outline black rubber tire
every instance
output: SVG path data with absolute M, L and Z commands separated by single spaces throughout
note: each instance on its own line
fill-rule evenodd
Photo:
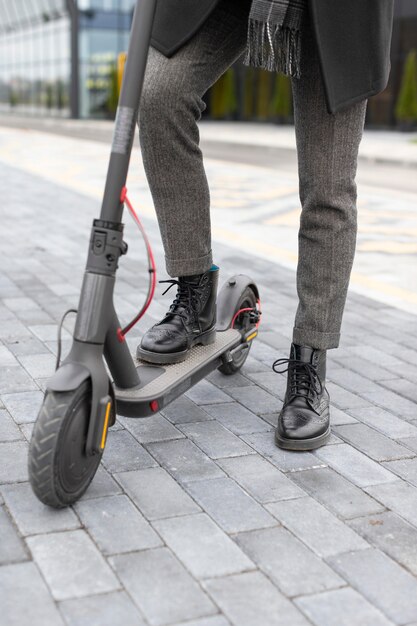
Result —
M 239 371 L 245 362 L 250 352 L 251 342 L 248 343 L 248 348 L 234 355 L 232 361 L 224 363 L 218 367 L 219 371 L 226 375 L 233 375 Z M 237 307 L 236 308 L 234 313 L 241 309 L 250 307 L 254 308 L 256 307 L 257 299 L 256 295 L 251 287 L 246 287 L 241 296 Z M 248 324 L 248 314 L 243 313 L 235 319 L 234 327 L 242 332 L 246 333 L 252 326 L 255 330 L 255 325 Z
M 85 446 L 91 407 L 91 381 L 84 381 L 77 390 L 66 392 L 47 392 L 35 424 L 29 447 L 29 478 L 33 491 L 41 502 L 54 508 L 63 508 L 76 502 L 88 488 L 100 464 L 102 453 L 91 456 L 85 455 Z

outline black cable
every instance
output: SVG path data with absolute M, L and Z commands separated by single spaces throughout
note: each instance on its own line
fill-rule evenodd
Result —
M 71 313 L 75 313 L 75 314 L 79 311 L 76 309 L 69 309 L 64 313 L 58 326 L 58 330 L 57 341 L 58 345 L 57 350 L 57 355 L 56 362 L 55 371 L 59 369 L 61 359 L 62 347 L 62 330 L 63 324 L 67 315 Z

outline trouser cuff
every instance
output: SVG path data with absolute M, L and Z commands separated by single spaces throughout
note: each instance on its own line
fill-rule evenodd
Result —
M 294 327 L 293 330 L 293 343 L 300 345 L 304 345 L 323 350 L 335 348 L 339 347 L 340 333 L 325 333 L 313 330 L 305 329 Z
M 165 256 L 166 268 L 167 272 L 172 278 L 195 274 L 201 274 L 209 270 L 213 264 L 212 251 L 210 250 L 209 254 L 193 259 L 171 259 Z

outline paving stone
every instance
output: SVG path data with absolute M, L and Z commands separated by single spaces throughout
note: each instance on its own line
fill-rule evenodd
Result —
M 266 364 L 260 360 L 257 359 L 250 353 L 242 367 L 241 371 L 243 375 L 247 376 L 251 373 L 262 372 L 270 371 L 271 366 Z M 252 348 L 251 351 L 252 353 Z
M 330 395 L 330 399 L 331 403 L 340 409 L 343 410 L 360 407 L 367 407 L 371 405 L 371 402 L 363 397 L 366 392 L 361 392 L 361 395 L 355 394 L 335 383 L 328 381 L 326 383 L 326 387 Z
M 158 414 L 147 418 L 136 419 L 119 417 L 120 423 L 141 443 L 145 443 L 182 438 L 184 435 L 165 418 L 162 415 Z
M 295 499 L 272 503 L 267 506 L 267 510 L 273 514 L 283 525 L 317 554 L 323 558 L 339 553 L 368 548 L 369 544 L 339 519 L 310 496 Z
M 174 478 L 180 482 L 184 482 L 217 478 L 225 475 L 220 468 L 191 441 L 186 439 L 166 442 L 148 444 L 147 447 L 151 453 L 158 461 Z
M 384 552 L 394 560 L 401 564 L 413 574 L 417 577 L 417 529 L 413 526 L 391 511 L 359 518 L 350 521 L 349 525 L 365 538 L 365 539 Z
M 13 441 L 23 439 L 22 433 L 7 411 L 3 409 L 0 409 L 0 442 Z
M 258 433 L 242 436 L 242 439 L 254 448 L 259 454 L 267 459 L 283 472 L 295 472 L 299 470 L 303 470 L 321 467 L 328 465 L 309 452 L 301 452 L 289 451 L 279 448 L 275 443 L 273 433 L 267 433 Z
M 6 485 L 2 487 L 2 493 L 7 506 L 12 515 L 15 522 L 19 529 L 20 533 L 24 536 L 50 532 L 75 529 L 80 527 L 80 522 L 72 510 L 68 508 L 56 510 L 49 507 L 40 502 L 34 494 L 29 483 L 25 482 L 11 485 Z
M 21 366 L 16 367 L 12 366 L 8 367 L 0 367 L 0 394 L 5 394 L 23 391 L 27 391 L 37 389 L 37 387 L 33 380 Z
M 2 399 L 6 407 L 12 416 L 15 422 L 19 424 L 33 422 L 35 421 L 41 407 L 44 395 L 41 391 L 37 390 L 35 391 L 23 392 L 3 395 Z
M 55 324 L 39 324 L 29 326 L 29 330 L 40 340 L 43 342 L 50 340 L 55 341 L 57 340 L 58 326 Z M 64 327 L 62 330 L 62 336 L 61 334 L 63 340 L 70 340 L 71 336 Z
M 11 310 L 7 308 L 1 303 L 0 304 L 0 320 L 2 321 L 11 320 L 15 319 L 15 315 Z M 0 283 L 0 294 L 2 291 L 2 287 Z
M 172 424 L 177 424 L 202 421 L 207 420 L 211 420 L 212 418 L 206 411 L 199 407 L 187 397 L 183 395 L 167 406 L 161 412 Z
M 383 468 L 364 454 L 353 448 L 347 444 L 340 444 L 340 445 L 328 447 L 324 446 L 320 449 L 315 450 L 314 453 L 319 459 L 324 461 L 355 484 L 360 487 L 386 482 L 395 481 L 396 479 L 395 475 Z
M 0 346 L 0 363 L 2 367 L 9 366 L 18 366 L 19 364 L 12 352 L 5 346 L 1 345 Z
M 399 443 L 407 447 L 407 448 L 415 453 L 417 453 L 417 436 L 415 437 L 407 437 L 398 439 Z
M 55 370 L 56 358 L 51 354 L 39 354 L 35 355 L 18 356 L 20 362 L 32 378 L 44 378 L 52 376 Z
M 32 423 L 22 424 L 19 427 L 24 439 L 29 443 L 34 429 L 35 423 L 31 422 Z
M 331 557 L 328 562 L 355 588 L 390 619 L 396 623 L 404 624 L 417 618 L 417 580 L 391 559 L 378 550 L 371 548 L 370 549 L 353 552 Z
M 116 472 L 142 469 L 158 465 L 155 461 L 130 433 L 125 430 L 114 431 L 110 430 L 108 436 L 105 450 L 102 459 L 104 466 L 111 472 Z
M 296 538 L 286 529 L 282 527 L 275 527 L 238 534 L 235 539 L 245 552 L 278 587 L 284 594 L 291 597 L 311 593 L 315 593 L 328 589 L 339 587 L 345 582 L 325 563 L 300 541 Z
M 161 626 L 175 622 L 195 619 L 217 613 L 217 609 L 186 570 L 167 548 L 158 548 L 139 552 L 111 557 L 110 562 L 121 580 L 124 586 L 147 620 L 153 626 Z
M 33 562 L 26 562 L 0 567 L 0 602 L 2 618 L 4 626 L 65 626 L 64 622 L 50 595 L 46 585 L 36 566 Z
M 344 519 L 347 519 L 383 511 L 384 507 L 366 493 L 357 487 L 330 468 L 324 468 L 291 473 L 290 478 L 294 482 L 329 509 Z
M 8 564 L 28 560 L 29 557 L 23 542 L 19 536 L 13 523 L 4 506 L 0 506 L 0 535 L 1 539 L 0 544 L 0 565 Z
M 362 422 L 381 432 L 391 438 L 397 438 L 417 436 L 417 427 L 398 417 L 380 407 L 373 406 L 365 409 L 349 409 L 349 413 Z
M 417 419 L 417 407 L 416 403 L 409 400 L 394 392 L 388 390 L 381 386 L 380 391 L 374 392 L 363 392 L 364 397 L 372 403 L 394 413 L 396 415 L 405 419 Z
M 393 378 L 396 375 L 387 369 L 376 363 L 373 363 L 361 357 L 350 356 L 343 358 L 336 357 L 337 361 L 343 364 L 346 364 L 349 369 L 365 377 L 374 381 L 388 380 Z
M 262 432 L 269 431 L 272 427 L 265 421 L 235 401 L 231 403 L 205 405 L 205 411 L 229 430 L 236 435 L 248 434 L 256 432 Z
M 258 455 L 244 455 L 246 456 L 222 459 L 217 461 L 221 468 L 242 487 L 256 500 L 261 503 L 265 503 L 299 497 L 305 494 L 303 490 L 296 486 L 289 478 L 270 463 Z
M 257 386 L 252 385 L 247 387 L 231 387 L 227 389 L 227 392 L 232 398 L 240 403 L 255 414 L 270 413 L 280 410 L 282 406 L 282 402 L 275 396 Z
M 172 626 L 230 626 L 230 622 L 229 622 L 222 616 L 218 615 L 214 616 L 201 619 L 195 620 L 175 624 Z
M 144 621 L 139 612 L 128 595 L 124 592 L 114 592 L 110 593 L 64 601 L 59 604 L 60 610 L 65 619 L 67 626 L 114 626 L 118 625 L 129 626 L 146 626 Z
M 133 472 L 121 473 L 114 475 L 143 514 L 148 520 L 152 520 L 201 512 L 200 508 L 167 472 L 162 468 L 157 467 Z
M 248 495 L 230 478 L 220 478 L 204 481 L 197 481 L 187 484 L 187 490 L 200 505 L 226 532 L 233 533 L 276 525 L 274 518 L 258 503 Z
M 259 340 L 258 339 L 252 343 L 251 350 L 251 356 L 265 364 L 270 372 L 272 364 L 277 358 L 280 358 L 280 354 L 277 353 L 277 349 Z
M 11 442 L 0 443 L 0 483 L 9 483 L 27 481 L 28 479 L 27 461 L 28 451 L 28 445 L 26 441 L 15 441 Z
M 185 392 L 186 397 L 187 397 L 197 404 L 201 405 L 228 402 L 233 400 L 223 391 L 207 380 L 203 379 Z
M 0 338 L 4 343 L 8 344 L 19 341 L 23 339 L 32 336 L 30 332 L 23 323 L 19 321 L 15 317 L 15 319 L 3 321 L 0 327 Z
M 40 309 L 36 302 L 32 299 L 28 297 L 19 297 L 17 298 L 4 298 L 3 303 L 9 309 L 14 312 L 23 311 L 29 309 Z
M 345 411 L 335 406 L 330 406 L 330 418 L 331 426 L 335 426 L 343 424 L 352 424 L 357 423 L 357 420 Z
M 361 346 L 349 348 L 349 352 L 358 356 L 359 356 L 366 361 L 370 361 L 372 363 L 376 363 L 380 366 L 391 366 L 395 368 L 399 368 L 403 365 L 402 361 L 396 358 L 395 353 L 391 351 L 387 353 L 377 348 L 373 347 L 369 345 L 361 345 Z
M 82 501 L 89 499 L 107 496 L 120 494 L 122 491 L 121 487 L 117 484 L 113 477 L 107 472 L 102 464 L 100 464 L 94 477 L 87 490 L 80 499 Z
M 206 515 L 204 513 L 156 521 L 154 526 L 166 543 L 194 577 L 199 579 L 203 578 L 223 576 L 255 568 L 255 566 L 232 540 Z
M 417 486 L 417 457 L 413 456 L 415 458 L 386 462 L 382 464 L 388 469 L 408 482 L 409 482 L 415 486 Z
M 285 396 L 287 381 L 286 375 L 281 375 L 274 371 L 270 371 L 266 372 L 262 372 L 254 373 L 248 375 L 251 381 L 253 381 L 258 386 L 264 389 L 271 394 L 278 397 L 282 402 Z
M 7 348 L 13 355 L 18 356 L 34 354 L 47 353 L 49 352 L 45 345 L 37 339 L 32 335 L 29 335 L 18 340 L 6 343 Z
M 45 323 L 53 322 L 53 318 L 44 311 L 31 309 L 30 310 L 17 312 L 16 315 L 20 321 L 27 325 Z
M 397 378 L 395 379 L 387 380 L 383 381 L 383 385 L 388 388 L 413 402 L 417 403 L 417 392 L 415 382 L 410 381 L 403 378 Z
M 317 626 L 334 626 L 335 622 L 339 626 L 389 626 L 394 624 L 357 592 L 353 589 L 345 587 L 343 588 L 295 599 L 295 603 L 305 614 L 311 622 Z
M 159 547 L 163 543 L 139 511 L 125 495 L 114 495 L 76 503 L 75 509 L 84 525 L 102 553 L 107 555 Z
M 394 482 L 366 487 L 365 491 L 388 508 L 395 512 L 415 526 L 417 526 L 417 488 L 414 486 L 400 479 Z
M 292 626 L 307 626 L 309 623 L 287 598 L 279 592 L 273 584 L 261 572 L 249 572 L 222 578 L 213 579 L 205 582 L 204 586 L 232 623 L 241 626 L 281 626 L 285 625 Z
M 213 371 L 205 378 L 215 385 L 221 389 L 232 386 L 234 387 L 239 386 L 246 386 L 252 383 L 247 376 L 242 375 L 239 371 L 232 376 L 224 374 L 218 370 Z
M 205 422 L 199 422 L 191 424 L 185 424 L 180 427 L 183 433 L 190 439 L 212 459 L 249 454 L 253 454 L 254 450 L 225 428 L 215 420 Z
M 120 583 L 92 541 L 84 530 L 70 531 L 38 535 L 27 538 L 27 542 L 35 561 L 48 585 L 55 600 L 63 600 L 111 591 L 120 588 Z
M 331 368 L 328 370 L 327 377 L 330 382 L 335 383 L 341 387 L 350 391 L 356 395 L 363 391 L 378 391 L 379 387 L 373 381 L 366 377 L 353 371 L 350 367 L 348 362 L 347 367 L 337 368 Z
M 410 457 L 413 455 L 410 450 L 375 430 L 364 424 L 347 424 L 335 428 L 335 432 L 344 440 L 352 445 L 376 461 L 380 461 Z

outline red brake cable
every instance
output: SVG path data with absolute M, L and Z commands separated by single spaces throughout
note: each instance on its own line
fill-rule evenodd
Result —
M 150 243 L 141 222 L 130 201 L 127 195 L 127 188 L 123 187 L 120 198 L 121 203 L 126 203 L 130 214 L 140 230 L 142 234 L 146 247 L 148 259 L 148 269 L 150 276 L 148 292 L 146 298 L 145 303 L 139 312 L 123 329 L 119 328 L 117 334 L 119 341 L 123 342 L 127 333 L 134 327 L 144 314 L 148 308 L 153 298 L 156 286 L 156 267 L 154 258 Z
M 250 307 L 241 309 L 236 312 L 233 317 L 231 323 L 231 328 L 234 328 L 234 324 L 236 319 L 240 314 L 244 312 L 251 311 L 258 312 L 259 316 L 257 323 L 255 325 L 256 330 L 259 327 L 261 319 L 262 312 L 261 309 L 261 303 L 259 298 L 256 303 L 256 307 Z

